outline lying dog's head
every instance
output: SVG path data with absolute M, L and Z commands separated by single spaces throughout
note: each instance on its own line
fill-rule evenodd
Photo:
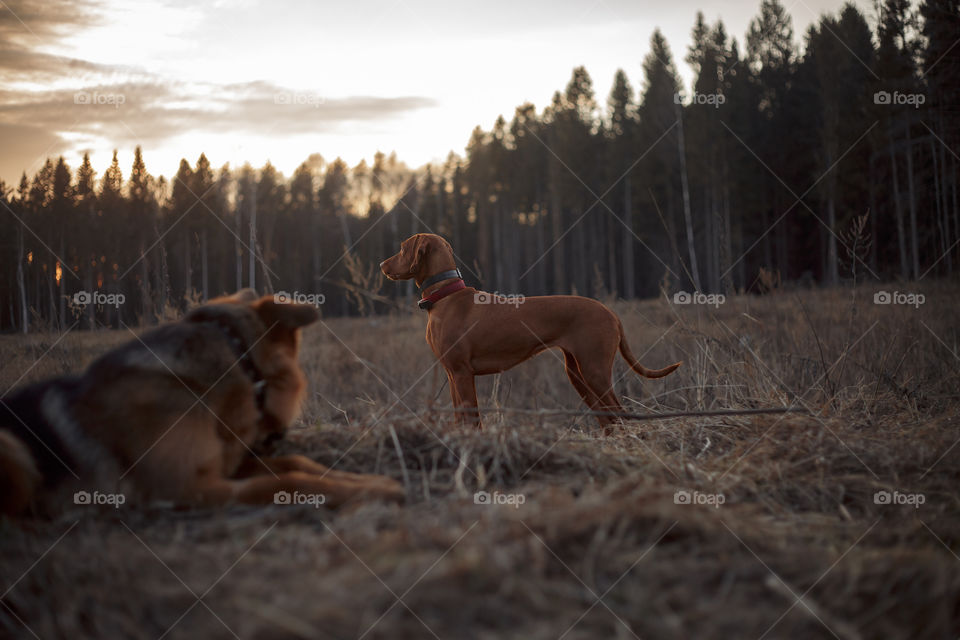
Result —
M 252 289 L 244 289 L 232 295 L 213 299 L 187 313 L 183 322 L 212 323 L 221 328 L 234 345 L 242 360 L 249 358 L 249 370 L 262 379 L 260 441 L 283 433 L 298 416 L 306 387 L 306 381 L 297 359 L 301 328 L 320 319 L 319 311 L 313 305 L 279 302 L 275 296 L 258 297 Z
M 438 235 L 422 233 L 414 235 L 402 242 L 400 252 L 384 261 L 380 265 L 382 271 L 390 280 L 406 280 L 414 278 L 418 284 L 437 273 L 456 268 L 456 262 L 452 248 L 448 242 Z

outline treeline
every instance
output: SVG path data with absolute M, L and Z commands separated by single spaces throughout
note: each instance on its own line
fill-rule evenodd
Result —
M 590 76 L 582 66 L 543 111 L 521 104 L 509 122 L 501 115 L 490 130 L 474 129 L 464 158 L 452 154 L 443 165 L 411 170 L 391 155 L 352 167 L 313 155 L 288 180 L 272 166 L 214 169 L 204 154 L 192 166 L 184 159 L 174 179 L 154 178 L 147 171 L 140 149 L 126 179 L 116 159 L 99 179 L 87 157 L 74 173 L 60 157 L 14 188 L 0 183 L 0 331 L 148 323 L 177 312 L 189 303 L 249 285 L 261 290 L 324 294 L 327 315 L 379 312 L 413 291 L 411 286 L 384 286 L 376 266 L 410 233 L 432 230 L 451 240 L 471 284 L 503 293 L 651 296 L 662 290 L 747 291 L 772 287 L 785 280 L 832 285 L 851 278 L 908 279 L 951 275 L 960 253 L 960 210 L 957 191 L 960 140 L 960 1 L 924 0 L 915 8 L 906 0 L 887 0 L 878 6 L 876 32 L 853 4 L 811 26 L 798 52 L 789 15 L 777 0 L 764 0 L 741 46 L 718 22 L 709 26 L 699 13 L 685 59 L 695 71 L 694 95 L 684 95 L 668 44 L 655 30 L 638 95 L 624 72 L 618 71 L 604 109 L 598 103 Z

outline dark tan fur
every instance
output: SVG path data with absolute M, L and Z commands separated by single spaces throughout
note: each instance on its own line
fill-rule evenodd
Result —
M 259 457 L 253 454 L 269 439 L 281 435 L 298 416 L 307 384 L 297 360 L 301 328 L 320 318 L 313 306 L 277 303 L 269 296 L 258 299 L 249 289 L 229 297 L 217 299 L 188 313 L 182 321 L 150 332 L 97 360 L 78 380 L 76 392 L 60 399 L 55 389 L 42 396 L 46 413 L 62 432 L 64 422 L 73 424 L 83 437 L 66 445 L 69 486 L 123 492 L 128 501 L 169 501 L 183 506 L 240 503 L 264 504 L 272 502 L 277 491 L 323 494 L 329 507 L 358 498 L 400 500 L 405 496 L 401 485 L 389 477 L 334 471 L 303 456 Z M 4 493 L 13 492 L 2 503 L 3 513 L 18 513 L 41 497 L 24 441 L 0 430 L 0 479 Z M 258 411 L 254 384 L 219 326 L 242 338 L 253 363 L 266 382 L 262 413 Z

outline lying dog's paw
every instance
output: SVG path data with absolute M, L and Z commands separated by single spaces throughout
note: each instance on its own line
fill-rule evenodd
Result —
M 371 476 L 371 481 L 367 488 L 362 492 L 362 497 L 366 499 L 375 499 L 387 502 L 403 503 L 406 499 L 406 493 L 402 484 L 392 478 L 385 476 Z

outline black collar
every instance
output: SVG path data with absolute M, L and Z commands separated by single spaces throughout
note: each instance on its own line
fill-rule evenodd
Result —
M 454 268 L 434 275 L 427 278 L 419 287 L 422 291 L 433 284 L 448 279 L 462 279 L 462 276 L 458 268 Z
M 254 362 L 252 356 L 253 344 L 245 340 L 234 325 L 214 320 L 207 323 L 214 326 L 222 332 L 228 340 L 240 367 L 254 385 L 256 406 L 262 416 L 264 410 L 266 387 L 266 381 L 261 372 Z

